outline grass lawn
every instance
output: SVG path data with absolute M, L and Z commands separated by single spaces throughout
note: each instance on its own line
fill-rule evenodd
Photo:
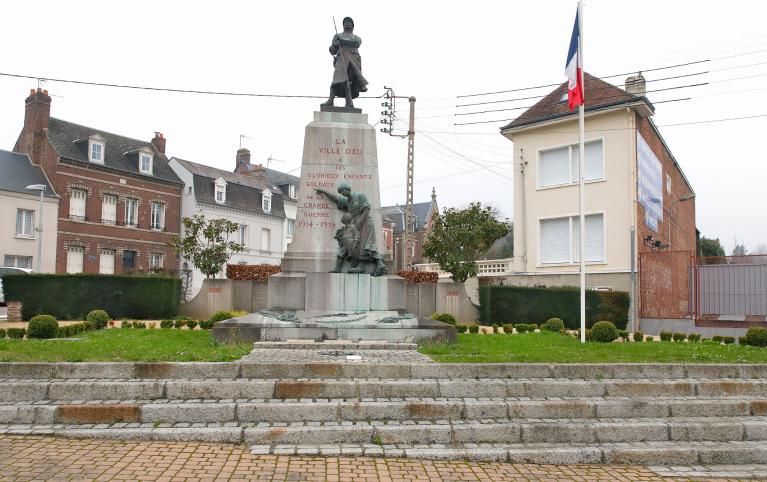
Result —
M 669 363 L 675 362 L 696 363 L 767 363 L 767 348 L 733 345 L 718 345 L 711 343 L 665 342 L 609 343 L 588 342 L 583 345 L 573 337 L 547 332 L 509 335 L 503 334 L 458 334 L 457 344 L 427 344 L 420 347 L 419 351 L 440 362 L 453 363 L 496 363 L 507 362 L 530 363 Z
M 25 362 L 41 362 L 120 361 L 228 361 L 237 360 L 252 350 L 252 343 L 245 343 L 234 345 L 219 344 L 214 341 L 209 330 L 147 329 L 107 329 L 94 332 L 85 332 L 76 336 L 82 340 L 28 340 L 6 339 L 0 340 L 0 362 L 16 361 Z

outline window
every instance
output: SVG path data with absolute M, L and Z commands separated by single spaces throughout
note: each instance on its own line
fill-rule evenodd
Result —
M 125 226 L 136 226 L 137 222 L 138 200 L 130 198 L 126 198 L 125 203 Z
M 293 236 L 295 225 L 295 220 L 291 219 L 287 219 L 287 236 Z
M 220 203 L 221 204 L 225 203 L 226 199 L 226 187 L 227 183 L 222 178 L 218 178 L 215 183 L 215 199 L 216 203 Z
M 547 187 L 579 183 L 579 163 L 580 153 L 578 144 L 539 152 L 538 187 Z M 584 177 L 585 181 L 604 179 L 603 145 L 601 140 L 589 142 L 585 144 L 586 166 Z
M 133 270 L 135 266 L 136 252 L 134 251 L 124 250 L 122 258 L 122 267 L 123 271 L 129 271 Z
M 109 194 L 104 194 L 102 202 L 102 213 L 101 217 L 104 224 L 116 224 L 116 218 L 117 196 Z
M 152 174 L 153 168 L 153 156 L 149 154 L 139 153 L 139 167 L 140 173 L 145 174 Z
M 247 246 L 247 234 L 248 226 L 246 225 L 241 225 L 243 224 L 239 225 L 239 244 L 241 244 L 245 246 Z
M 115 254 L 114 250 L 106 249 L 102 249 L 100 253 L 99 274 L 114 274 L 114 268 Z
M 16 226 L 16 236 L 27 237 L 34 237 L 34 210 L 17 209 Z
M 67 259 L 66 272 L 70 274 L 81 273 L 83 272 L 83 255 L 84 251 L 83 247 L 77 246 L 69 246 L 67 253 Z
M 272 194 L 269 190 L 264 190 L 262 194 L 262 208 L 263 212 L 267 213 L 271 212 L 271 202 Z
M 32 269 L 32 256 L 27 256 L 5 255 L 4 260 L 4 266 L 9 267 L 14 267 Z
M 151 253 L 150 256 L 150 269 L 161 269 L 163 266 L 163 255 L 159 253 Z
M 265 228 L 263 228 L 261 232 L 261 251 L 270 251 L 270 230 Z
M 288 189 L 288 194 L 290 198 L 296 198 L 296 185 L 294 184 L 289 184 Z
M 105 143 L 94 140 L 89 140 L 89 161 L 95 163 L 104 164 L 104 153 Z
M 153 202 L 151 206 L 151 210 L 150 214 L 151 220 L 151 229 L 156 230 L 163 230 L 164 228 L 165 205 L 162 203 Z
M 670 175 L 667 174 L 666 177 L 666 189 L 667 193 L 671 194 L 671 179 Z
M 85 211 L 86 207 L 87 191 L 80 189 L 71 189 L 70 203 L 69 214 L 71 219 L 85 220 Z
M 580 225 L 578 216 L 540 220 L 540 262 L 544 264 L 562 264 L 579 262 Z M 585 215 L 586 238 L 585 243 L 586 262 L 604 262 L 605 258 L 604 233 L 604 216 L 601 214 Z

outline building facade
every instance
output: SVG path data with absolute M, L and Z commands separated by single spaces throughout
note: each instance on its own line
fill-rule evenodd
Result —
M 162 271 L 175 272 L 178 268 L 177 256 L 167 244 L 179 234 L 180 216 L 181 181 L 170 168 L 165 153 L 166 139 L 158 132 L 150 142 L 130 138 L 50 117 L 51 99 L 46 90 L 32 90 L 25 102 L 25 121 L 14 150 L 29 155 L 32 163 L 41 167 L 59 198 L 55 272 L 111 274 Z
M 641 253 L 695 251 L 695 193 L 651 118 L 655 109 L 645 95 L 642 75 L 628 78 L 625 90 L 585 73 L 586 110 L 585 119 L 585 251 L 588 288 L 629 291 L 636 294 L 637 286 L 632 281 Z M 567 104 L 567 83 L 556 89 L 501 130 L 503 135 L 514 142 L 514 275 L 507 280 L 512 284 L 558 286 L 579 284 L 579 133 L 577 112 L 569 112 Z M 669 279 L 687 276 L 681 267 L 664 274 Z M 643 283 L 665 283 L 660 274 L 643 279 Z
M 400 205 L 382 207 L 381 212 L 384 223 L 384 235 L 386 244 L 392 256 L 395 270 L 406 269 L 413 269 L 403 265 L 404 247 L 405 205 Z M 432 230 L 434 220 L 440 214 L 436 198 L 436 191 L 433 187 L 430 202 L 418 203 L 413 203 L 413 213 L 415 217 L 415 237 L 411 248 L 412 264 L 426 263 L 430 262 L 423 255 L 423 248 L 427 237 Z M 392 236 L 390 240 L 387 236 Z
M 282 191 L 271 186 L 261 178 L 234 173 L 173 157 L 170 161 L 170 166 L 183 182 L 184 186 L 181 204 L 181 217 L 191 217 L 196 214 L 202 214 L 207 219 L 226 219 L 239 225 L 239 230 L 229 239 L 245 245 L 244 251 L 234 254 L 229 261 L 230 264 L 266 264 L 279 265 L 282 256 L 284 242 L 285 212 Z M 185 280 L 189 286 L 187 296 L 195 296 L 200 289 L 205 276 L 187 260 L 182 260 L 182 271 L 191 270 L 191 279 Z M 223 270 L 217 277 L 225 278 L 227 273 Z
M 33 164 L 27 155 L 8 151 L 0 150 L 0 260 L 1 266 L 17 267 L 37 270 L 37 250 L 41 234 L 38 228 L 40 220 L 40 191 L 27 189 L 28 186 L 37 185 L 44 186 L 43 197 L 42 255 L 40 272 L 50 273 L 55 271 L 58 209 L 59 199 L 41 168 Z
M 249 150 L 245 148 L 240 148 L 237 153 L 236 160 L 236 166 L 234 172 L 240 174 L 258 179 L 269 184 L 272 188 L 280 191 L 282 195 L 284 212 L 285 216 L 283 230 L 282 254 L 284 254 L 293 237 L 297 213 L 297 202 L 298 190 L 300 183 L 300 178 L 292 175 L 271 169 L 260 164 L 256 165 L 251 163 L 251 155 Z

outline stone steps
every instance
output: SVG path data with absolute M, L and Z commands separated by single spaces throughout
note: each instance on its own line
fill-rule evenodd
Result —
M 330 399 L 401 398 L 488 398 L 521 397 L 621 397 L 736 396 L 767 397 L 767 380 L 745 379 L 726 379 L 640 380 L 530 379 L 526 380 L 490 379 L 329 379 L 308 380 L 277 379 L 240 379 L 62 379 L 42 380 L 0 379 L 0 402 L 55 400 L 122 400 L 241 398 L 309 399 L 324 398 Z
M 767 417 L 729 417 L 715 420 L 701 418 L 667 419 L 606 419 L 597 421 L 586 419 L 530 419 L 523 422 L 511 422 L 504 420 L 416 421 L 362 422 L 308 422 L 247 424 L 235 422 L 128 423 L 124 422 L 97 424 L 29 424 L 0 425 L 0 434 L 24 434 L 148 440 L 172 440 L 243 443 L 257 445 L 315 445 L 356 443 L 425 445 L 432 444 L 452 445 L 473 443 L 514 444 L 574 444 L 660 442 L 725 442 L 760 442 L 767 451 Z
M 513 363 L 481 364 L 400 363 L 391 360 L 378 363 L 358 362 L 316 361 L 317 350 L 288 349 L 284 350 L 264 349 L 253 351 L 262 353 L 265 361 L 247 362 L 248 355 L 241 362 L 202 363 L 136 362 L 38 363 L 0 363 L 0 379 L 229 379 L 247 378 L 252 379 L 319 379 L 378 378 L 413 379 L 558 379 L 603 380 L 665 379 L 678 380 L 708 378 L 719 379 L 767 379 L 767 365 L 743 364 L 530 364 Z M 290 362 L 283 354 L 310 353 L 316 360 L 307 362 Z M 405 350 L 388 351 L 390 359 Z
M 678 417 L 697 417 L 717 421 L 719 417 L 767 417 L 767 398 L 743 397 L 701 397 L 656 398 L 594 397 L 581 398 L 520 399 L 516 398 L 477 399 L 473 398 L 436 398 L 306 399 L 218 399 L 90 400 L 47 400 L 6 402 L 0 403 L 0 423 L 102 423 L 117 420 L 132 422 L 273 422 L 323 422 L 413 420 L 419 421 L 440 420 L 477 420 L 486 419 L 505 420 L 519 423 L 529 419 L 590 419 L 594 421 L 621 418 L 648 418 L 673 420 Z

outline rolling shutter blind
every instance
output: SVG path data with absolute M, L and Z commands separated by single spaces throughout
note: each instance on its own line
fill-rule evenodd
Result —
M 83 247 L 69 247 L 67 254 L 67 273 L 73 274 L 76 273 L 83 273 Z
M 554 219 L 542 220 L 540 225 L 541 239 L 541 263 L 565 263 L 570 261 L 570 253 L 569 218 L 560 218 Z
M 599 262 L 604 261 L 604 221 L 602 213 L 594 215 L 587 215 L 585 218 L 586 236 L 585 241 L 586 262 Z M 580 242 L 579 233 L 580 235 L 580 223 L 578 217 L 572 217 L 573 227 L 573 241 L 574 262 L 580 262 L 579 252 Z
M 602 140 L 594 142 L 585 143 L 586 168 L 585 177 L 585 181 L 600 179 L 604 179 L 603 166 L 603 161 Z M 580 154 L 578 145 L 572 146 L 573 166 L 572 182 L 576 183 L 579 182 L 579 162 Z
M 543 187 L 564 184 L 570 183 L 569 159 L 569 148 L 566 147 L 558 149 L 540 152 L 540 179 L 539 186 Z

